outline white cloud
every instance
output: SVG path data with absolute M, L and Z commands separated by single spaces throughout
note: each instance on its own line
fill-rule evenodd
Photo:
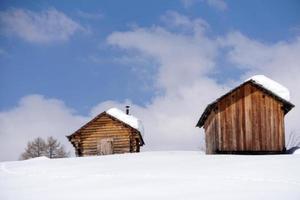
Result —
M 226 90 L 230 84 L 220 86 L 212 79 L 207 75 L 217 70 L 216 63 L 217 54 L 225 52 L 233 67 L 242 69 L 244 73 L 240 79 L 235 81 L 243 81 L 251 75 L 256 74 L 264 74 L 288 87 L 291 91 L 292 97 L 292 101 L 298 103 L 300 100 L 299 86 L 300 82 L 298 76 L 300 72 L 300 39 L 297 38 L 291 41 L 283 41 L 273 44 L 266 44 L 256 40 L 248 38 L 238 32 L 231 32 L 225 37 L 221 37 L 218 39 L 212 39 L 207 36 L 204 28 L 200 32 L 192 28 L 197 26 L 196 20 L 191 20 L 187 17 L 170 11 L 167 15 L 167 21 L 174 26 L 183 26 L 188 27 L 193 30 L 193 34 L 188 34 L 175 32 L 171 32 L 164 28 L 157 26 L 153 26 L 150 28 L 135 28 L 129 31 L 121 32 L 115 32 L 108 37 L 108 42 L 113 45 L 117 46 L 128 51 L 133 50 L 138 51 L 137 56 L 155 60 L 159 65 L 156 81 L 158 87 L 165 91 L 163 95 L 155 97 L 151 103 L 143 108 L 139 107 L 138 112 L 143 119 L 146 125 L 146 129 L 149 134 L 146 138 L 149 142 L 151 148 L 157 145 L 161 148 L 173 144 L 177 148 L 196 147 L 200 142 L 198 138 L 200 131 L 192 127 L 207 104 Z M 286 122 L 287 138 L 290 131 L 293 130 L 300 135 L 300 129 L 297 122 L 300 117 L 300 112 L 297 107 L 287 115 Z
M 65 136 L 71 133 L 82 125 L 83 122 L 87 121 L 87 118 L 77 115 L 61 101 L 56 99 L 46 99 L 45 97 L 38 95 L 30 95 L 22 98 L 16 107 L 8 111 L 0 112 L 0 144 L 1 148 L 0 155 L 0 160 L 16 160 L 24 149 L 28 141 L 40 136 L 45 138 L 49 136 L 53 136 L 59 139 L 69 150 L 73 149 Z
M 196 19 L 190 19 L 177 13 L 167 16 L 169 23 L 173 26 L 188 27 L 192 32 L 173 32 L 166 28 L 158 26 L 133 28 L 128 31 L 112 33 L 107 39 L 108 43 L 127 52 L 117 62 L 134 62 L 137 58 L 141 68 L 149 67 L 149 63 L 155 63 L 157 67 L 157 73 L 153 75 L 156 83 L 155 87 L 162 91 L 157 95 L 145 106 L 134 105 L 128 99 L 124 102 L 108 101 L 100 103 L 91 109 L 90 117 L 79 116 L 75 114 L 59 100 L 49 99 L 39 96 L 29 96 L 22 99 L 17 107 L 9 111 L 0 113 L 0 145 L 3 149 L 0 154 L 0 159 L 16 159 L 22 149 L 28 140 L 41 135 L 53 135 L 63 140 L 64 144 L 69 145 L 64 136 L 79 128 L 83 122 L 108 108 L 115 106 L 121 109 L 126 105 L 131 104 L 131 113 L 143 121 L 145 128 L 145 134 L 144 138 L 146 143 L 144 150 L 171 149 L 199 149 L 203 143 L 203 129 L 194 127 L 207 104 L 228 90 L 228 85 L 220 85 L 208 75 L 217 70 L 216 61 L 218 53 L 225 52 L 233 67 L 238 67 L 244 71 L 242 80 L 253 74 L 262 73 L 285 85 L 291 90 L 292 102 L 296 103 L 296 108 L 287 115 L 286 124 L 287 134 L 291 129 L 300 132 L 298 124 L 300 112 L 297 107 L 300 97 L 298 90 L 300 83 L 298 76 L 300 72 L 300 39 L 296 38 L 292 41 L 283 41 L 273 44 L 264 43 L 249 38 L 238 32 L 233 32 L 214 40 L 206 34 L 205 28 L 200 31 L 196 28 L 198 24 Z M 11 147 L 15 148 L 13 152 L 6 151 Z
M 227 10 L 228 7 L 225 1 L 223 0 L 181 0 L 181 1 L 186 9 L 187 8 L 188 8 L 192 6 L 197 3 L 201 2 L 205 3 L 209 6 L 218 10 L 225 11 L 223 10 Z
M 41 12 L 34 12 L 29 10 L 21 9 L 12 9 L 5 11 L 0 11 L 0 25 L 2 30 L 2 34 L 9 35 L 7 36 L 13 35 L 17 36 L 22 39 L 29 42 L 38 43 L 48 43 L 52 42 L 65 41 L 69 39 L 76 32 L 85 30 L 80 24 L 74 21 L 63 13 L 52 8 Z
M 193 35 L 173 33 L 159 26 L 154 26 L 150 28 L 134 28 L 133 30 L 125 32 L 113 32 L 108 38 L 108 43 L 124 49 L 137 51 L 139 55 L 146 58 L 155 60 L 156 62 L 160 64 L 156 79 L 158 87 L 168 92 L 172 90 L 177 90 L 179 85 L 187 86 L 193 84 L 198 78 L 211 72 L 215 66 L 214 60 L 217 52 L 217 45 L 215 41 L 211 40 L 202 33 L 203 31 L 197 32 L 198 28 L 194 28 Z M 198 20 L 194 21 L 186 21 L 185 23 L 189 26 L 198 27 Z M 178 20 L 178 17 L 174 15 L 174 21 Z M 180 82 L 178 79 L 180 76 Z
M 205 36 L 204 32 L 199 33 L 196 29 L 192 28 L 192 34 L 178 34 L 161 27 L 153 27 L 151 28 L 134 28 L 133 30 L 125 32 L 116 32 L 111 34 L 107 40 L 110 44 L 126 50 L 133 59 L 137 57 L 143 60 L 149 60 L 150 63 L 155 62 L 158 66 L 157 74 L 153 75 L 157 83 L 155 86 L 164 92 L 159 95 L 154 97 L 150 103 L 145 106 L 134 105 L 128 101 L 122 102 L 108 101 L 100 103 L 91 109 L 90 116 L 94 116 L 110 107 L 115 106 L 122 109 L 127 103 L 132 105 L 131 112 L 143 121 L 145 128 L 145 138 L 146 145 L 144 150 L 168 149 L 199 149 L 203 143 L 203 131 L 195 126 L 202 111 L 207 104 L 223 92 L 223 89 L 213 80 L 207 78 L 207 74 L 215 68 L 214 61 L 217 49 L 216 42 L 211 40 Z M 53 135 L 67 143 L 64 137 L 75 129 L 80 127 L 81 122 L 92 117 L 84 117 L 76 115 L 60 101 L 48 99 L 38 96 L 30 96 L 22 99 L 20 105 L 10 111 L 1 113 L 0 122 L 2 143 L 7 142 L 7 144 L 15 147 L 15 153 L 1 155 L 2 159 L 18 155 L 28 140 L 40 135 Z M 197 21 L 191 20 L 185 22 L 190 26 L 197 26 Z M 16 140 L 19 143 L 13 144 Z
M 154 60 L 158 65 L 158 71 L 155 77 L 156 86 L 163 91 L 163 94 L 155 97 L 149 104 L 144 107 L 134 105 L 136 115 L 140 117 L 144 122 L 146 131 L 145 140 L 147 144 L 146 149 L 198 149 L 203 143 L 203 135 L 201 130 L 195 126 L 203 110 L 209 102 L 225 91 L 213 80 L 208 78 L 208 74 L 215 69 L 215 63 L 218 47 L 218 43 L 205 35 L 205 26 L 201 26 L 201 32 L 198 28 L 200 19 L 191 20 L 187 17 L 174 12 L 168 12 L 164 19 L 173 26 L 186 27 L 192 30 L 192 34 L 184 33 L 172 32 L 162 27 L 156 26 L 149 28 L 134 28 L 129 31 L 112 33 L 108 38 L 108 43 L 128 51 L 132 56 L 132 50 L 141 58 Z M 110 105 L 119 105 L 119 102 L 110 102 Z M 103 107 L 102 103 L 98 106 Z

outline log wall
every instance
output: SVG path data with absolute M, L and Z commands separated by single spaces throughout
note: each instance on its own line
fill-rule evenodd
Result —
M 113 154 L 118 153 L 139 152 L 139 143 L 138 145 L 140 139 L 138 134 L 135 130 L 131 128 L 126 126 L 118 121 L 109 116 L 104 114 L 99 118 L 89 124 L 85 127 L 79 132 L 72 136 L 70 140 L 75 148 L 77 156 L 85 156 L 96 155 L 100 152 L 97 151 L 97 145 L 101 139 L 109 138 L 113 138 Z

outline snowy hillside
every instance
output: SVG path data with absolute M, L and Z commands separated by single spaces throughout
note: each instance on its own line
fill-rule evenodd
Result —
M 51 160 L 46 158 L 39 158 L 25 161 L 7 162 L 0 163 L 0 199 L 7 200 L 28 199 L 32 200 L 49 199 L 70 199 L 74 200 L 91 199 L 141 199 L 145 200 L 162 199 L 232 199 L 279 199 L 300 200 L 300 155 L 252 156 L 214 155 L 205 155 L 198 152 L 145 152 L 137 154 L 129 154 L 94 157 L 75 158 Z

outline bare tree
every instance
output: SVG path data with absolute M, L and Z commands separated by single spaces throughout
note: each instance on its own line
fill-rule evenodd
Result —
M 287 145 L 286 145 L 288 149 L 291 148 L 296 147 L 300 147 L 300 134 L 298 134 L 294 131 L 291 131 L 287 140 Z
M 59 158 L 68 157 L 70 153 L 65 150 L 64 146 L 59 143 L 58 140 L 52 137 L 48 137 L 47 141 L 43 140 L 43 139 L 39 137 L 35 139 L 34 140 L 27 143 L 27 147 L 25 148 L 25 152 L 21 154 L 20 158 L 21 160 L 25 160 L 31 158 L 39 157 L 41 156 L 45 156 L 49 158 Z
M 35 139 L 34 140 L 27 143 L 27 147 L 25 148 L 25 152 L 20 155 L 22 156 L 19 158 L 23 160 L 36 157 L 45 156 L 46 154 L 46 144 L 44 140 L 41 138 L 39 137 Z
M 58 140 L 53 138 L 54 137 L 48 137 L 47 142 L 47 157 L 52 158 L 60 158 L 67 157 L 69 156 L 69 152 L 66 152 L 64 148 L 64 146 L 62 146 Z

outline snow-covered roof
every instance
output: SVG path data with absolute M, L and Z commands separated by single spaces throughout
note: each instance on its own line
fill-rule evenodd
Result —
M 131 115 L 128 115 L 121 110 L 117 108 L 111 108 L 107 110 L 106 113 L 112 116 L 128 125 L 135 129 L 137 129 L 143 136 L 144 130 L 141 120 Z
M 251 80 L 255 82 L 255 83 L 260 85 L 264 88 L 270 91 L 281 98 L 287 101 L 290 101 L 290 93 L 288 89 L 282 85 L 275 81 L 263 75 L 255 75 L 246 80 L 247 81 Z
M 283 106 L 285 114 L 291 110 L 294 106 L 293 104 L 289 102 L 290 98 L 290 94 L 288 89 L 275 81 L 263 75 L 256 75 L 251 77 L 244 82 L 240 85 L 235 88 L 234 88 L 208 105 L 205 109 L 198 122 L 196 126 L 198 127 L 202 127 L 203 126 L 205 121 L 213 108 L 215 107 L 217 102 L 238 88 L 250 82 L 265 90 L 265 91 L 269 93 L 280 101 L 285 105 Z

